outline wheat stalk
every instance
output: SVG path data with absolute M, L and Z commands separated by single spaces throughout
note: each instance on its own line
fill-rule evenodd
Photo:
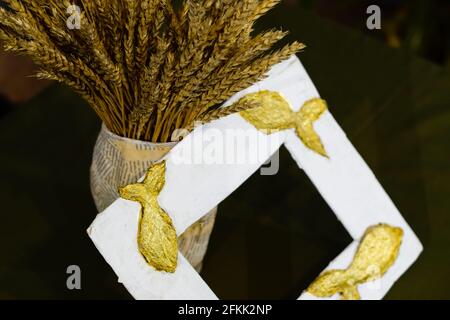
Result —
M 270 51 L 275 44 L 285 37 L 286 32 L 271 30 L 253 36 L 254 22 L 278 4 L 280 0 L 179 0 L 177 6 L 170 0 L 0 0 L 0 39 L 7 50 L 21 54 L 29 55 L 41 69 L 36 77 L 65 83 L 83 97 L 112 132 L 130 138 L 156 142 L 167 142 L 175 129 L 186 128 L 191 130 L 196 122 L 209 122 L 254 107 L 254 105 L 238 103 L 226 108 L 217 107 L 237 92 L 264 78 L 270 67 L 304 48 L 302 44 L 295 42 L 275 52 Z M 72 5 L 79 5 L 81 30 L 67 28 L 68 7 Z

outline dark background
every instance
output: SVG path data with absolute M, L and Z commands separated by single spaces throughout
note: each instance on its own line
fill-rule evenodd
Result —
M 450 60 L 449 1 L 307 1 L 285 0 L 280 6 L 263 19 L 258 28 L 282 27 L 291 31 L 290 38 L 305 42 L 308 48 L 300 57 L 322 95 L 329 103 L 332 112 L 424 244 L 425 250 L 419 260 L 399 281 L 388 294 L 387 299 L 450 299 L 450 167 L 449 160 L 450 122 Z M 34 67 L 27 59 L 0 54 L 0 92 L 3 96 L 0 111 L 0 299 L 98 299 L 107 298 L 130 299 L 129 295 L 84 232 L 97 214 L 89 190 L 89 168 L 93 146 L 100 127 L 98 119 L 80 98 L 64 87 L 30 79 Z M 255 175 L 221 205 L 202 275 L 220 298 L 253 298 L 294 299 L 352 240 L 306 177 L 283 149 L 280 174 L 272 177 Z M 382 8 L 382 30 L 371 31 L 366 28 L 366 7 L 376 2 Z M 80 265 L 82 272 L 82 291 L 69 291 L 66 287 L 66 267 L 73 264 Z

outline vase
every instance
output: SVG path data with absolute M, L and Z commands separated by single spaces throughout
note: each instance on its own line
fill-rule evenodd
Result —
M 102 212 L 117 199 L 119 198 L 118 189 L 129 184 L 134 183 L 143 177 L 149 167 L 163 158 L 177 143 L 154 143 L 142 141 L 121 137 L 109 131 L 103 124 L 95 145 L 93 153 L 92 163 L 90 171 L 90 182 L 92 195 L 98 211 Z M 207 250 L 209 239 L 214 225 L 217 212 L 217 207 L 186 230 L 178 239 L 180 251 L 196 270 L 200 272 L 202 267 L 202 263 Z

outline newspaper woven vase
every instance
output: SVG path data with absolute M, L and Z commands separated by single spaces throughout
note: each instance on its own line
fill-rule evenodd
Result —
M 119 197 L 118 189 L 128 184 L 133 183 L 140 179 L 151 165 L 158 161 L 168 153 L 177 143 L 153 143 L 140 141 L 121 137 L 116 135 L 111 132 L 103 125 L 95 145 L 90 173 L 90 177 L 91 191 L 98 211 L 101 212 L 114 202 Z M 179 239 L 179 249 L 185 257 L 197 271 L 201 270 L 203 259 L 207 250 L 209 239 L 214 225 L 217 209 L 216 207 L 208 214 L 193 225 L 182 234 Z

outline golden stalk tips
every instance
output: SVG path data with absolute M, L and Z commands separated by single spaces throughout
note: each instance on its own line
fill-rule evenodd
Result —
M 176 129 L 192 127 L 193 123 L 200 121 L 209 121 L 243 110 L 243 106 L 218 111 L 217 106 L 239 91 L 262 79 L 270 67 L 304 48 L 302 44 L 295 42 L 275 52 L 269 50 L 287 34 L 274 29 L 258 35 L 252 35 L 254 22 L 281 1 L 277 0 L 185 0 L 177 6 L 170 0 L 78 0 L 75 5 L 69 0 L 4 0 L 0 8 L 0 39 L 7 50 L 29 55 L 41 69 L 40 78 L 55 80 L 69 85 L 87 101 L 112 132 L 130 138 L 156 142 L 166 142 Z

